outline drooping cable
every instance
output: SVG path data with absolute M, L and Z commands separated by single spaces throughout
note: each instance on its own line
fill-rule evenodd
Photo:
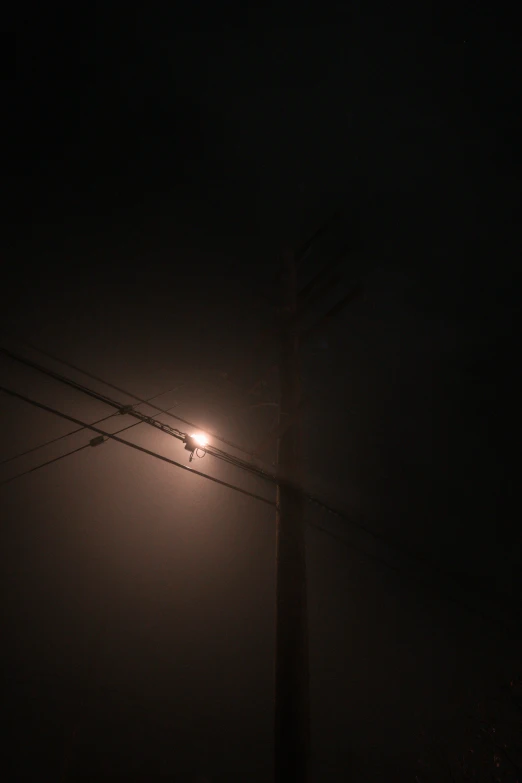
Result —
M 21 472 L 1 481 L 0 482 L 0 487 L 9 484 L 14 481 L 21 478 L 42 468 L 66 458 L 90 447 L 90 442 L 75 449 L 48 460 L 31 468 Z
M 80 427 L 76 429 L 52 439 L 19 453 L 0 461 L 0 466 L 6 464 L 35 452 L 79 432 L 84 431 L 85 427 Z M 101 423 L 119 415 L 119 411 L 92 422 L 95 425 Z M 163 396 L 166 392 L 163 392 L 150 398 L 152 400 L 159 396 Z M 147 404 L 150 400 L 146 400 Z
M 95 426 L 61 412 L 56 409 L 27 397 L 4 386 L 0 386 L 0 390 L 10 396 L 26 402 L 36 407 L 58 416 L 106 437 L 116 441 L 155 458 L 213 482 L 220 485 L 225 486 L 247 496 L 251 497 L 271 506 L 276 507 L 275 501 L 270 500 L 254 493 L 250 492 L 230 483 L 204 473 L 144 447 L 121 438 L 118 436 L 105 431 Z
M 418 572 L 414 572 L 409 569 L 397 566 L 378 556 L 370 553 L 358 546 L 346 540 L 343 536 L 323 525 L 314 522 L 308 521 L 308 526 L 319 531 L 348 548 L 356 552 L 366 558 L 380 564 L 397 575 L 411 577 L 416 576 L 418 581 L 425 587 L 433 590 L 434 584 L 421 577 Z M 512 628 L 496 614 L 487 614 L 477 607 L 463 600 L 456 595 L 445 592 L 435 591 L 437 595 L 452 603 L 464 609 L 470 614 L 478 616 L 486 623 L 492 623 L 503 629 L 512 640 L 520 641 L 520 635 L 515 634 Z
M 88 443 L 54 458 L 50 459 L 31 468 L 14 475 L 4 480 L 0 481 L 0 487 L 16 480 L 56 462 L 93 446 L 93 442 L 88 442 Z M 137 426 L 143 422 L 134 422 L 134 423 L 118 430 L 113 434 L 118 434 L 129 429 Z M 82 427 L 74 432 L 84 431 L 87 427 Z
M 463 587 L 466 581 L 470 589 L 488 599 L 494 599 L 504 603 L 511 601 L 519 609 L 522 604 L 514 599 L 512 595 L 491 589 L 485 589 L 476 583 L 469 575 L 456 572 L 437 563 L 425 554 L 417 551 L 390 536 L 378 532 L 359 520 L 336 509 L 315 496 L 305 495 L 306 499 L 311 503 L 322 508 L 329 513 L 357 528 L 377 540 L 381 541 L 406 556 L 416 561 L 422 565 L 426 565 L 443 576 L 451 579 Z
M 99 434 L 107 439 L 111 439 L 172 465 L 207 479 L 218 484 L 234 490 L 240 493 L 258 500 L 273 507 L 278 507 L 275 502 L 254 493 L 191 468 L 151 450 L 121 438 L 117 434 L 104 431 L 94 425 L 90 425 L 53 408 L 12 390 L 4 386 L 0 386 L 0 390 L 10 396 L 24 401 L 33 406 L 51 413 Z M 397 572 L 405 571 L 381 559 L 369 554 L 350 544 L 334 533 L 323 526 L 312 523 L 312 526 L 322 530 L 329 535 L 339 539 L 345 544 L 361 552 L 366 556 L 383 564 Z M 469 611 L 475 612 L 488 621 L 488 617 L 475 607 L 471 607 L 453 596 L 445 596 L 450 600 L 465 607 Z M 44 463 L 50 464 L 82 450 L 92 444 L 86 444 L 71 452 Z M 137 422 L 122 429 L 128 429 L 142 422 Z M 497 618 L 501 625 L 510 632 L 509 628 Z M 41 465 L 27 472 L 32 472 L 46 465 Z M 3 483 L 7 483 L 21 476 L 15 476 Z M 327 504 L 318 503 L 325 508 L 330 510 Z
M 92 398 L 111 406 L 121 413 L 126 413 L 180 440 L 184 440 L 185 436 L 181 431 L 151 417 L 134 410 L 132 406 L 125 405 L 104 394 L 98 392 L 38 363 L 14 353 L 0 346 L 0 352 L 9 358 L 39 372 Z M 204 451 L 273 483 L 276 479 L 273 475 L 254 465 L 231 455 L 215 447 L 206 447 Z M 167 410 L 161 409 L 160 412 L 168 414 Z
M 66 366 L 121 393 L 131 397 L 140 402 L 146 402 L 142 398 L 91 373 L 83 369 L 72 363 L 65 360 L 26 341 L 19 338 L 12 338 L 21 344 Z M 212 437 L 228 446 L 244 453 L 253 458 L 258 457 L 255 453 L 215 433 L 210 433 Z M 155 405 L 150 406 L 155 410 L 168 415 L 172 418 L 183 423 L 196 430 L 201 430 L 202 428 L 190 421 L 172 413 Z M 5 354 L 5 349 L 1 349 Z
M 308 493 L 284 478 L 267 472 L 260 468 L 215 447 L 207 446 L 204 451 L 271 484 L 292 486 L 302 492 L 307 500 L 375 538 L 380 540 L 410 558 L 414 559 L 462 585 L 463 581 L 472 581 L 465 575 L 455 573 L 441 566 L 425 555 L 418 553 L 409 547 L 391 537 L 378 532 L 360 521 L 334 508 L 320 499 Z M 130 406 L 123 406 L 118 402 L 106 396 L 92 390 L 60 374 L 0 347 L 0 352 L 61 382 L 87 394 L 92 397 L 108 404 L 122 412 L 126 412 L 160 430 L 181 440 L 185 440 L 185 435 L 178 430 L 136 411 Z M 487 598 L 494 598 L 501 601 L 512 600 L 512 596 L 487 590 Z M 484 594 L 484 589 L 477 585 L 472 587 L 474 592 Z

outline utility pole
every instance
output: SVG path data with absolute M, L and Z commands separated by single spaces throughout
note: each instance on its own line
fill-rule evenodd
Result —
M 286 253 L 283 259 L 281 299 L 277 327 L 267 331 L 267 336 L 278 333 L 280 340 L 279 356 L 250 389 L 252 395 L 272 369 L 279 368 L 280 390 L 279 419 L 277 430 L 278 450 L 276 532 L 276 638 L 275 663 L 274 783 L 307 783 L 310 741 L 309 679 L 306 562 L 303 485 L 301 471 L 301 414 L 305 400 L 301 399 L 299 347 L 327 327 L 336 315 L 353 300 L 361 289 L 353 283 L 348 292 L 312 325 L 305 325 L 315 305 L 341 281 L 339 271 L 351 246 L 334 251 L 334 256 L 297 292 L 297 263 L 302 264 L 312 251 L 316 242 L 328 233 L 342 215 L 336 214 L 324 224 L 296 251 Z M 263 451 L 272 440 L 271 433 L 260 446 Z
M 295 316 L 297 307 L 295 254 L 286 253 L 282 275 L 284 305 L 281 309 L 280 402 L 280 422 L 278 446 L 278 473 L 283 479 L 277 490 L 276 547 L 276 642 L 275 665 L 275 733 L 274 741 L 275 783 L 306 783 L 309 745 L 309 687 L 305 540 L 300 470 L 301 424 L 300 420 L 299 325 Z

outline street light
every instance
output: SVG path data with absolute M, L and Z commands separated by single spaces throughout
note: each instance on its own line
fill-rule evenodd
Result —
M 188 435 L 184 436 L 185 449 L 190 452 L 189 463 L 193 460 L 195 451 L 196 453 L 198 449 L 203 449 L 208 443 L 208 439 L 204 434 L 200 433 Z

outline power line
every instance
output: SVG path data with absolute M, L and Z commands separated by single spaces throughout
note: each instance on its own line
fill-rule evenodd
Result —
M 129 396 L 142 403 L 147 402 L 136 395 L 101 378 L 49 352 L 37 347 L 30 343 L 19 338 L 12 338 L 29 348 L 46 356 L 76 371 L 113 389 Z M 209 433 L 216 439 L 225 444 L 252 457 L 257 457 L 255 453 L 242 447 L 235 443 L 222 437 L 215 433 Z M 202 428 L 190 421 L 172 413 L 155 405 L 149 405 L 159 412 L 164 413 L 177 420 L 197 430 L 201 430 Z M 2 348 L 1 351 L 5 353 L 11 353 Z
M 126 408 L 130 408 L 133 406 L 126 406 L 119 403 L 103 393 L 94 391 L 88 387 L 38 363 L 14 353 L 3 347 L 0 347 L 0 352 L 9 358 L 26 366 L 36 370 L 77 390 L 97 400 L 105 403 L 118 410 L 122 410 Z
M 72 435 L 84 431 L 85 427 L 79 427 L 79 428 L 49 440 L 36 446 L 0 461 L 0 466 L 6 464 L 35 452 Z M 101 423 L 115 417 L 121 413 L 118 411 L 93 422 L 94 425 Z M 163 392 L 150 398 L 152 400 L 159 396 L 164 396 L 162 395 L 168 392 Z M 149 400 L 146 401 L 148 404 Z
M 271 506 L 276 506 L 275 502 L 256 494 L 192 468 L 151 450 L 121 438 L 115 435 L 63 413 L 49 406 L 27 397 L 4 386 L 0 386 L 0 390 L 13 397 L 24 401 L 36 407 L 58 416 L 97 433 L 115 441 L 121 443 L 141 452 L 191 473 L 202 477 L 220 485 L 225 486 L 247 496 L 251 497 Z
M 177 467 L 258 500 L 272 506 L 276 506 L 275 502 L 232 484 L 191 468 L 183 464 L 119 437 L 115 434 L 104 431 L 94 425 L 90 425 L 44 404 L 27 397 L 4 386 L 0 386 L 0 391 L 20 400 L 72 422 L 78 424 L 107 438 L 123 444 Z M 338 540 L 350 548 L 354 549 L 364 556 L 381 564 L 397 573 L 412 573 L 391 564 L 387 561 L 363 550 L 327 528 L 316 523 L 308 523 L 313 527 Z M 90 446 L 91 442 L 71 451 L 50 460 L 0 483 L 1 486 L 21 477 L 78 452 Z M 478 609 L 470 606 L 454 596 L 444 596 L 449 600 L 480 616 L 487 621 L 488 617 Z M 136 422 L 116 432 L 121 432 L 136 426 L 143 422 Z M 511 634 L 511 630 L 496 617 L 497 622 Z M 314 499 L 316 503 L 330 510 L 326 503 L 319 503 Z
M 90 443 L 87 443 L 71 451 L 65 453 L 31 468 L 8 478 L 4 480 L 0 481 L 0 487 L 8 484 L 15 480 L 23 477 L 40 469 L 90 447 Z
M 439 565 L 425 555 L 416 552 L 406 545 L 372 529 L 367 525 L 335 509 L 327 503 L 297 487 L 308 501 L 321 507 L 327 511 L 376 539 L 382 541 L 408 557 L 414 559 L 462 585 L 462 582 L 471 582 L 470 576 L 453 572 Z M 115 407 L 121 413 L 126 413 L 180 440 L 185 440 L 185 434 L 153 418 L 137 412 L 130 406 L 123 406 L 118 402 L 79 383 L 28 359 L 16 355 L 4 348 L 0 348 L 1 352 L 15 360 L 84 393 L 93 398 Z M 282 477 L 275 475 L 215 447 L 207 446 L 204 451 L 217 458 L 272 484 L 281 486 L 291 484 Z M 471 587 L 474 591 L 487 597 L 505 603 L 507 599 L 512 600 L 512 596 L 491 591 L 485 591 L 477 585 Z
M 464 582 L 468 582 L 470 589 L 486 598 L 496 600 L 503 604 L 509 601 L 520 610 L 520 603 L 515 600 L 511 594 L 490 590 L 485 590 L 477 584 L 472 584 L 473 580 L 469 575 L 453 571 L 435 562 L 423 553 L 419 553 L 401 542 L 374 530 L 363 523 L 343 513 L 312 495 L 306 495 L 307 500 L 312 503 L 322 508 L 331 514 L 339 518 L 376 539 L 384 543 L 423 565 L 427 565 L 440 574 L 457 582 L 462 587 Z
M 93 446 L 92 441 L 75 449 L 39 464 L 31 468 L 14 475 L 4 480 L 0 481 L 0 486 L 8 484 L 15 480 L 23 477 L 40 469 L 81 451 Z M 134 423 L 118 430 L 114 434 L 120 433 L 133 427 L 137 426 L 142 422 L 134 422 Z M 86 428 L 82 427 L 74 432 L 82 431 Z
M 179 430 L 135 410 L 132 406 L 124 405 L 108 396 L 92 389 L 57 372 L 26 358 L 13 353 L 7 349 L 0 347 L 0 352 L 9 358 L 33 369 L 66 385 L 114 408 L 120 413 L 126 413 L 180 440 L 185 440 L 185 434 Z M 252 464 L 212 446 L 206 446 L 205 452 L 273 483 L 277 483 L 277 477 Z M 162 413 L 168 413 L 168 410 L 161 410 Z
M 11 337 L 17 342 L 33 350 L 75 370 L 119 392 L 131 397 L 138 402 L 143 404 L 151 402 L 132 393 L 80 368 L 75 365 L 60 358 L 34 345 L 29 342 L 18 337 Z M 170 392 L 175 391 L 182 387 L 185 383 L 181 383 L 176 386 L 161 394 L 155 395 L 149 399 L 151 400 Z
M 205 452 L 234 466 L 244 470 L 260 478 L 273 484 L 281 483 L 282 479 L 275 474 L 269 472 L 238 457 L 229 454 L 216 447 L 210 446 L 206 446 L 204 450 Z
M 320 531 L 343 544 L 346 547 L 354 550 L 365 557 L 384 566 L 389 569 L 399 573 L 403 570 L 399 567 L 392 564 L 386 560 L 370 553 L 362 549 L 342 536 L 323 525 L 314 522 L 308 521 L 309 526 Z
M 83 426 L 72 431 L 66 433 L 19 453 L 0 461 L 0 465 L 4 465 L 35 452 L 50 445 L 79 432 L 85 431 Z M 101 423 L 110 419 L 118 414 L 114 413 L 93 422 L 94 425 Z
M 350 542 L 346 540 L 343 536 L 320 524 L 308 521 L 308 525 L 314 529 L 316 529 L 333 539 L 341 543 L 348 548 L 354 550 L 364 557 L 380 564 L 398 575 L 414 576 L 416 572 L 396 566 L 384 559 L 372 554 Z M 478 607 L 471 605 L 452 594 L 443 594 L 438 591 L 435 591 L 444 599 L 466 610 L 468 613 L 478 615 L 481 619 L 487 623 L 493 622 L 504 630 L 513 639 L 519 637 L 514 637 L 513 630 L 495 614 L 493 615 L 487 615 Z M 428 582 L 420 577 L 420 583 L 433 589 L 433 584 Z
M 107 395 L 97 392 L 82 384 L 26 358 L 13 353 L 5 348 L 0 347 L 0 352 L 9 358 L 33 369 L 66 385 L 114 408 L 120 413 L 133 416 L 149 423 L 153 426 L 179 439 L 183 439 L 184 435 L 181 431 L 137 411 L 130 405 L 124 405 L 111 398 Z M 161 409 L 162 414 L 168 411 Z
M 17 355 L 1 347 L 0 351 L 9 357 L 65 384 L 80 391 L 121 411 L 125 408 L 118 402 L 79 383 L 68 378 L 33 361 Z M 206 452 L 238 468 L 244 469 L 257 476 L 274 484 L 284 481 L 275 475 L 271 474 L 217 448 L 205 447 Z M 318 499 L 310 495 L 305 495 L 308 500 L 337 515 L 375 537 L 382 537 L 369 528 L 346 517 Z M 151 421 L 150 417 L 144 416 L 132 410 L 128 410 L 128 414 L 140 416 L 140 419 L 147 422 Z M 183 434 L 178 429 L 171 433 L 168 427 L 169 434 L 174 434 L 182 439 Z M 156 420 L 151 420 L 157 425 Z

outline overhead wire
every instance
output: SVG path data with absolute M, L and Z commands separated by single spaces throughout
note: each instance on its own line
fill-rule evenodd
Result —
M 354 550 L 358 552 L 368 559 L 378 563 L 393 571 L 400 573 L 403 570 L 398 566 L 394 565 L 385 559 L 364 550 L 329 528 L 319 523 L 308 520 L 307 523 L 309 527 L 319 530 L 328 536 L 342 543 L 346 547 Z
M 0 487 L 9 484 L 14 481 L 40 469 L 79 452 L 90 447 L 90 442 L 77 448 L 41 463 L 31 468 L 14 475 L 6 479 L 0 481 Z
M 0 353 L 9 358 L 19 363 L 23 364 L 63 383 L 84 393 L 93 398 L 103 402 L 117 409 L 121 409 L 125 406 L 115 401 L 107 395 L 93 390 L 78 382 L 25 357 L 19 355 L 9 350 L 4 347 L 0 347 Z
M 253 498 L 277 508 L 277 503 L 257 494 L 194 469 L 139 445 L 118 437 L 118 433 L 110 433 L 103 430 L 94 425 L 90 425 L 53 408 L 3 386 L 0 386 L 0 391 L 67 420 L 80 425 L 105 437 L 116 441 L 172 465 Z M 397 573 L 411 573 L 394 565 L 383 559 L 369 553 L 325 527 L 316 523 L 308 523 L 313 527 L 338 540 L 342 541 L 344 545 L 354 549 L 364 556 L 381 564 Z M 66 457 L 83 450 L 92 444 L 88 443 L 72 451 L 48 461 L 2 482 L 0 482 L 0 486 Z M 453 596 L 446 595 L 445 598 L 480 616 L 487 622 L 491 619 L 476 607 L 472 606 Z M 510 635 L 512 630 L 495 615 L 495 619 Z M 143 423 L 139 421 L 117 431 L 121 432 Z M 329 510 L 328 504 L 318 503 Z
M 12 397 L 24 401 L 33 406 L 46 411 L 85 428 L 153 457 L 166 463 L 177 467 L 192 474 L 202 477 L 215 483 L 224 486 L 240 493 L 258 500 L 268 505 L 275 507 L 276 502 L 255 493 L 243 489 L 235 485 L 204 473 L 144 447 L 121 438 L 115 434 L 108 432 L 62 412 L 52 407 L 21 394 L 2 385 L 0 390 Z
M 22 345 L 80 373 L 134 399 L 140 403 L 150 402 L 135 394 L 100 377 L 58 356 L 35 345 L 29 341 L 11 334 L 9 338 Z M 302 262 L 311 249 L 315 242 L 330 230 L 331 226 L 336 224 L 341 219 L 341 212 L 336 211 L 320 224 L 299 248 L 296 254 L 298 262 Z M 253 458 L 265 461 L 260 455 L 214 433 L 209 433 L 219 441 Z M 188 420 L 172 414 L 170 410 L 162 410 L 159 406 L 151 405 L 155 410 L 166 414 L 179 421 L 197 429 L 202 429 Z M 274 330 L 268 328 L 267 332 L 271 334 Z M 185 384 L 181 383 L 174 390 Z
M 123 388 L 115 385 L 81 368 L 74 364 L 36 346 L 29 342 L 17 337 L 12 339 L 33 350 L 78 372 L 111 388 L 129 396 L 140 402 L 145 402 L 143 399 Z M 252 457 L 258 457 L 255 453 L 215 433 L 209 433 L 214 438 L 227 445 Z M 203 429 L 196 424 L 182 417 L 178 416 L 155 405 L 150 406 L 158 412 L 164 413 L 177 420 L 197 430 Z M 4 353 L 7 349 L 1 349 Z
M 85 427 L 78 427 L 80 428 L 70 431 L 24 451 L 9 457 L 0 461 L 0 466 L 4 465 L 42 449 L 59 441 L 80 432 L 84 431 Z M 98 424 L 120 415 L 119 411 L 92 422 L 94 425 Z M 162 392 L 161 394 L 155 395 L 148 400 L 146 400 L 147 404 L 151 400 L 161 396 L 169 392 Z
M 89 442 L 77 448 L 56 457 L 48 460 L 33 467 L 12 476 L 4 480 L 0 481 L 0 486 L 10 483 L 15 480 L 23 477 L 40 469 L 81 451 L 85 449 L 93 447 L 93 443 L 90 440 Z M 142 423 L 138 421 L 117 430 L 112 434 L 116 435 L 137 426 Z M 76 432 L 84 431 L 87 427 L 82 427 L 74 431 Z M 98 421 L 93 424 L 99 423 Z
M 307 500 L 368 534 L 416 560 L 428 565 L 442 574 L 456 580 L 468 579 L 468 577 L 449 570 L 440 566 L 427 556 L 419 553 L 383 534 L 379 533 L 368 526 L 340 512 L 314 496 L 305 494 Z M 229 454 L 218 449 L 210 447 L 205 449 L 206 453 L 210 453 L 228 463 L 251 473 L 272 483 L 282 482 L 280 478 Z M 25 342 L 27 346 L 87 376 L 135 399 L 144 402 L 140 398 L 124 389 L 108 382 L 103 379 L 88 372 L 35 346 Z M 218 482 L 233 489 L 237 489 L 245 494 L 249 494 L 265 502 L 270 502 L 265 499 L 216 479 L 186 466 L 137 446 L 122 439 L 114 438 L 114 439 L 164 460 L 184 469 Z M 327 535 L 332 536 L 344 544 L 353 548 L 374 560 L 399 573 L 404 570 L 380 558 L 370 554 L 351 544 L 341 537 L 324 527 L 312 523 L 312 526 L 323 531 Z M 225 444 L 252 457 L 258 457 L 258 455 L 212 432 L 213 437 Z M 191 427 L 198 429 L 202 429 L 188 420 L 175 415 L 156 406 L 151 406 L 159 412 L 164 413 Z M 47 407 L 43 408 L 60 415 L 64 415 Z M 81 429 L 87 428 L 94 429 L 88 425 L 82 425 Z M 130 426 L 137 426 L 138 422 Z M 10 394 L 9 390 L 2 389 Z M 27 397 L 26 401 L 31 402 Z M 115 413 L 110 416 L 118 415 Z
M 10 351 L 4 347 L 0 347 L 0 353 L 11 359 L 43 374 L 114 408 L 120 413 L 124 412 L 180 440 L 184 440 L 187 434 L 160 421 L 152 417 L 137 411 L 132 406 L 124 405 L 105 394 L 96 391 L 38 363 Z M 272 483 L 278 481 L 276 477 L 261 468 L 221 450 L 216 447 L 208 446 L 204 451 L 224 461 L 228 462 Z M 169 414 L 167 410 L 160 409 L 161 413 Z M 155 408 L 154 404 L 148 403 L 150 407 Z
M 403 576 L 412 577 L 416 576 L 418 581 L 426 588 L 434 589 L 433 583 L 428 583 L 426 579 L 420 578 L 418 573 L 408 569 L 394 565 L 385 559 L 368 552 L 360 547 L 349 541 L 343 536 L 321 524 L 308 521 L 308 526 L 321 532 L 340 543 L 344 546 L 355 551 L 367 559 L 371 560 L 384 566 L 396 575 Z M 486 623 L 493 623 L 503 629 L 512 640 L 521 641 L 520 634 L 515 635 L 513 629 L 496 614 L 489 615 L 484 612 L 477 606 L 470 604 L 453 594 L 442 593 L 436 589 L 436 594 L 448 602 L 455 604 L 469 613 L 478 616 Z
M 293 484 L 284 478 L 268 472 L 259 467 L 227 453 L 216 447 L 206 446 L 204 451 L 273 485 L 291 485 L 303 493 L 307 500 L 375 538 L 382 541 L 407 556 L 430 567 L 445 576 L 459 583 L 472 580 L 466 575 L 455 573 L 439 565 L 425 555 L 419 553 L 390 537 L 376 531 L 367 525 L 341 512 L 315 496 L 305 492 L 302 488 Z M 59 381 L 68 385 L 114 407 L 120 412 L 125 412 L 183 441 L 186 437 L 184 433 L 136 411 L 130 406 L 123 406 L 118 402 L 79 383 L 23 357 L 18 356 L 4 348 L 0 348 L 0 352 Z M 505 603 L 506 599 L 512 600 L 512 596 L 488 590 L 487 597 Z M 475 591 L 484 594 L 485 591 L 477 586 L 471 588 Z
M 209 445 L 204 448 L 205 452 L 221 460 L 246 471 L 260 478 L 275 484 L 280 483 L 282 479 L 275 474 L 267 471 L 260 467 L 228 453 L 216 447 Z
M 514 600 L 512 594 L 490 589 L 486 590 L 475 583 L 472 577 L 467 574 L 456 572 L 437 563 L 425 554 L 418 552 L 402 542 L 373 529 L 366 524 L 336 509 L 313 495 L 304 495 L 309 502 L 322 508 L 329 513 L 357 528 L 376 539 L 391 547 L 423 565 L 428 566 L 443 576 L 451 579 L 460 584 L 467 581 L 474 592 L 479 593 L 487 598 L 496 600 L 505 603 L 510 600 L 519 610 L 522 602 Z
M 31 360 L 16 354 L 0 346 L 0 353 L 16 361 L 60 382 L 85 394 L 90 397 L 106 404 L 116 409 L 117 412 L 126 413 L 143 421 L 147 421 L 153 426 L 179 439 L 183 439 L 184 435 L 181 431 L 144 414 L 135 410 L 132 405 L 126 405 L 116 401 L 107 395 L 95 391 L 84 385 Z M 160 412 L 167 413 L 165 409 L 160 409 Z M 155 405 L 149 403 L 154 409 Z
M 72 422 L 82 425 L 85 429 L 89 429 L 107 438 L 123 444 L 170 464 L 190 472 L 265 503 L 274 507 L 278 507 L 275 502 L 234 485 L 193 469 L 176 461 L 124 439 L 117 437 L 119 433 L 139 425 L 143 422 L 136 422 L 121 429 L 114 433 L 105 432 L 94 425 L 90 425 L 53 408 L 1 385 L 0 390 L 13 397 Z M 310 526 L 341 542 L 346 546 L 400 574 L 409 572 L 390 563 L 384 559 L 371 554 L 352 543 L 333 531 L 317 523 L 309 523 Z M 1 482 L 0 486 L 7 484 L 19 478 L 81 451 L 91 446 L 90 442 L 78 448 L 47 461 Z M 444 595 L 445 599 L 455 603 L 468 611 L 478 615 L 487 622 L 493 619 L 479 609 L 466 603 L 452 595 Z M 495 621 L 511 635 L 512 629 L 495 616 Z
M 0 461 L 0 465 L 4 465 L 40 450 L 59 441 L 79 432 L 85 431 L 83 426 L 76 429 L 39 444 L 22 452 L 18 453 Z M 93 424 L 98 424 L 108 420 L 117 415 L 116 413 L 112 413 L 112 414 L 97 420 Z
M 149 400 L 144 399 L 116 385 L 109 382 L 94 374 L 88 372 L 69 362 L 60 358 L 53 354 L 40 348 L 29 342 L 18 337 L 10 337 L 15 341 L 33 350 L 77 371 L 90 378 L 97 381 L 110 388 L 131 397 L 138 402 L 144 404 L 149 404 Z M 185 383 L 180 383 L 168 391 L 175 391 L 182 387 Z M 153 399 L 163 394 L 159 394 L 149 399 Z

